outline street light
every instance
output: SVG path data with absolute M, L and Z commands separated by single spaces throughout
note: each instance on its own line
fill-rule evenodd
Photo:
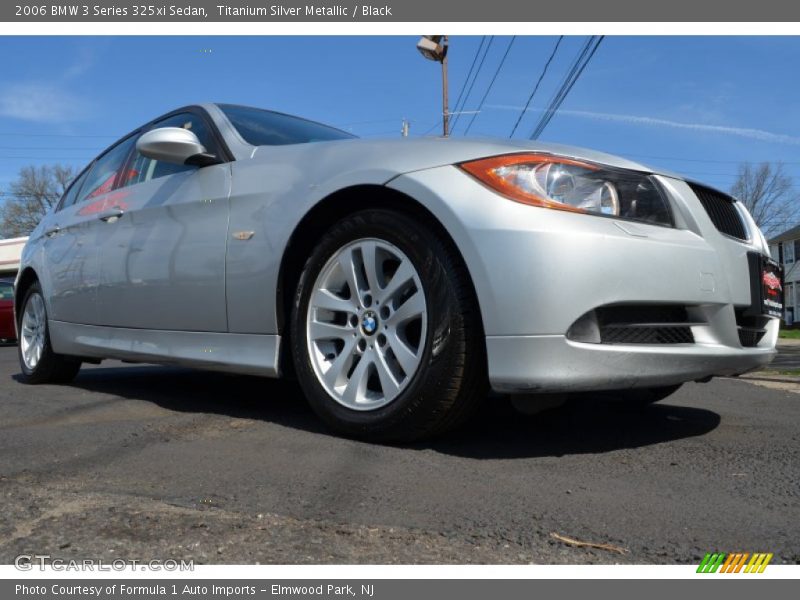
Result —
M 447 62 L 448 36 L 434 35 L 429 36 L 422 36 L 417 44 L 417 48 L 424 58 L 441 63 L 442 67 L 443 121 L 443 134 L 446 138 L 449 134 L 449 118 L 448 95 Z

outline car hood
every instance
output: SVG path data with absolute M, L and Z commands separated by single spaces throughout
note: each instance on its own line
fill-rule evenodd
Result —
M 640 163 L 602 152 L 560 144 L 519 140 L 509 140 L 489 138 L 441 138 L 427 137 L 421 138 L 368 139 L 360 138 L 327 142 L 318 142 L 285 146 L 257 146 L 251 156 L 256 159 L 269 160 L 279 153 L 284 156 L 297 153 L 297 158 L 319 158 L 330 159 L 332 154 L 336 154 L 338 158 L 351 164 L 355 162 L 369 168 L 388 168 L 396 174 L 401 174 L 463 162 L 497 155 L 530 151 L 548 153 L 602 164 L 610 166 L 683 179 L 680 175 L 666 171 L 654 169 Z

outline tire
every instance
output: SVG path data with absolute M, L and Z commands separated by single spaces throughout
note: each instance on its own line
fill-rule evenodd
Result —
M 390 210 L 376 209 L 357 212 L 336 223 L 322 238 L 304 265 L 292 308 L 290 341 L 297 378 L 312 408 L 331 429 L 346 436 L 384 442 L 406 442 L 436 436 L 462 425 L 473 413 L 487 392 L 485 344 L 478 308 L 466 270 L 455 251 L 422 223 Z M 334 337 L 328 340 L 326 325 L 339 325 Z M 332 297 L 338 310 L 325 310 Z M 374 264 L 368 277 L 366 264 Z
M 44 299 L 40 284 L 36 282 L 29 287 L 24 296 L 18 322 L 19 337 L 18 344 L 18 355 L 24 382 L 29 384 L 68 383 L 74 379 L 81 367 L 80 360 L 53 352 L 50 341 L 49 327 Z
M 674 393 L 683 386 L 681 384 L 653 388 L 631 389 L 612 393 L 614 397 L 624 404 L 631 406 L 646 406 L 657 402 L 666 398 Z

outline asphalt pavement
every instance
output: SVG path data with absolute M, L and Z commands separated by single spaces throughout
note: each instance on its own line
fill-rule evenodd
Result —
M 532 417 L 519 416 L 505 398 L 488 399 L 480 417 L 466 430 L 436 442 L 397 447 L 361 443 L 330 435 L 306 406 L 295 384 L 181 369 L 108 363 L 84 369 L 72 386 L 28 386 L 19 382 L 15 347 L 0 347 L 0 563 L 10 563 L 20 553 L 48 554 L 60 558 L 192 559 L 201 563 L 697 563 L 707 551 L 773 552 L 775 563 L 800 563 L 800 393 L 791 387 L 775 389 L 731 379 L 689 385 L 659 404 L 638 410 L 598 400 L 569 404 Z M 600 548 L 569 545 L 564 538 L 608 546 Z
M 800 339 L 781 339 L 778 345 L 778 354 L 769 366 L 770 369 L 791 371 L 796 370 L 800 370 Z

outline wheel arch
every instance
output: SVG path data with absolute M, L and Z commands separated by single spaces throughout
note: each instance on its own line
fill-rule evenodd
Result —
M 458 245 L 439 219 L 427 208 L 413 197 L 383 185 L 367 184 L 343 188 L 323 198 L 310 209 L 297 225 L 291 235 L 282 255 L 276 289 L 276 317 L 279 336 L 283 336 L 279 360 L 280 372 L 292 370 L 288 339 L 289 332 L 288 321 L 292 308 L 292 303 L 304 264 L 310 255 L 317 239 L 335 222 L 360 210 L 379 208 L 390 209 L 418 219 L 430 227 L 453 252 L 466 274 L 473 300 L 478 308 L 479 324 L 483 333 L 483 319 L 475 285 L 469 268 Z
M 27 291 L 35 282 L 40 282 L 40 278 L 36 272 L 32 267 L 25 267 L 18 276 L 16 282 L 14 296 L 15 323 L 18 319 L 22 308 L 22 302 Z

